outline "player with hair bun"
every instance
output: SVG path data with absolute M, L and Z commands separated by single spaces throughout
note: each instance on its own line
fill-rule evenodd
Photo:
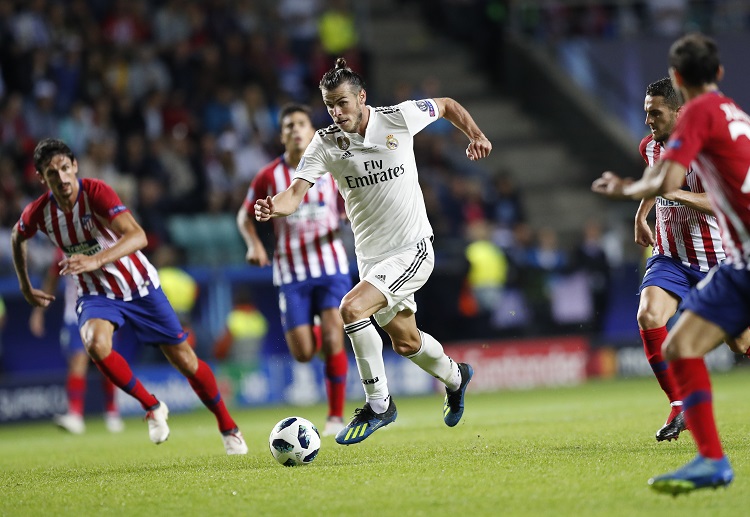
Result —
M 278 194 L 259 199 L 255 202 L 255 217 L 259 222 L 290 215 L 295 211 L 313 184 L 330 171 L 338 184 L 354 234 L 360 281 L 343 298 L 340 309 L 345 331 L 350 338 L 366 398 L 364 406 L 356 410 L 353 419 L 336 436 L 337 443 L 347 445 L 361 442 L 378 429 L 396 420 L 396 406 L 389 393 L 382 353 L 383 341 L 371 321 L 371 315 L 391 338 L 393 349 L 445 384 L 447 389 L 442 418 L 448 426 L 455 426 L 463 416 L 465 391 L 474 371 L 470 365 L 456 363 L 446 355 L 440 342 L 416 326 L 414 293 L 428 280 L 434 266 L 433 235 L 419 183 L 413 145 L 414 135 L 443 116 L 470 139 L 465 153 L 471 161 L 489 156 L 492 146 L 465 108 L 449 97 L 406 101 L 394 106 L 373 108 L 366 104 L 367 95 L 363 79 L 339 57 L 334 67 L 325 73 L 319 84 L 323 100 L 334 123 L 318 132 L 304 154 L 289 188 Z

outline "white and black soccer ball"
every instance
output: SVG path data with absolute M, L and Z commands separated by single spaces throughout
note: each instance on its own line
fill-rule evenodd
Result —
M 317 457 L 321 444 L 320 436 L 316 427 L 309 421 L 301 417 L 291 416 L 283 419 L 275 425 L 270 434 L 269 438 L 270 452 L 279 463 L 285 466 L 293 466 L 309 464 Z

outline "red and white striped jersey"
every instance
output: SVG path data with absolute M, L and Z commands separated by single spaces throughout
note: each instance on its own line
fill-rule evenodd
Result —
M 326 174 L 309 189 L 296 212 L 286 217 L 272 219 L 276 241 L 273 262 L 273 277 L 274 285 L 283 285 L 308 279 L 339 274 L 349 274 L 349 266 L 347 254 L 339 236 L 340 214 L 338 189 L 331 174 Z M 291 184 L 293 173 L 281 156 L 266 166 L 257 174 L 249 188 L 243 206 L 249 217 L 254 217 L 254 204 L 257 199 L 275 195 L 287 189 Z
M 727 254 L 727 262 L 739 269 L 750 269 L 750 187 L 750 116 L 739 108 L 734 102 L 716 90 L 699 96 L 686 103 L 669 140 L 663 158 L 685 165 L 691 162 L 704 184 L 722 230 L 722 238 Z
M 67 256 L 79 254 L 91 255 L 114 246 L 119 239 L 118 235 L 106 225 L 121 214 L 129 211 L 112 188 L 99 179 L 79 179 L 79 195 L 71 212 L 64 212 L 59 207 L 50 191 L 25 207 L 18 224 L 19 234 L 28 239 L 41 230 Z M 158 288 L 160 284 L 157 272 L 142 252 L 137 251 L 91 272 L 76 275 L 78 295 L 89 294 L 127 301 L 147 295 L 150 287 Z
M 656 232 L 653 253 L 668 256 L 679 261 L 689 267 L 705 272 L 725 259 L 720 230 L 716 218 L 673 201 L 669 201 L 661 197 L 656 197 Z M 640 149 L 641 154 L 649 166 L 653 166 L 660 159 L 664 145 L 653 140 L 652 134 L 641 140 Z M 705 193 L 704 187 L 696 174 L 692 169 L 688 168 L 683 189 L 698 193 Z

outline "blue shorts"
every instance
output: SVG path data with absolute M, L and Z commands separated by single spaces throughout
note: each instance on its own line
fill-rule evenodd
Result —
M 711 270 L 703 281 L 684 299 L 682 309 L 691 311 L 722 328 L 730 336 L 736 336 L 743 332 L 750 324 L 750 271 L 734 269 L 731 265 L 722 265 Z
M 659 287 L 683 300 L 694 286 L 706 277 L 706 273 L 700 271 L 686 266 L 679 261 L 663 255 L 653 255 L 647 260 L 646 269 L 639 291 L 639 295 L 645 287 L 654 286 Z
M 313 316 L 324 310 L 332 308 L 338 308 L 342 299 L 352 287 L 351 279 L 348 275 L 340 274 L 339 275 L 311 278 L 304 281 L 279 286 L 279 305 L 282 326 L 285 332 L 302 325 L 311 325 L 313 321 Z
M 169 303 L 161 288 L 155 289 L 150 288 L 147 296 L 127 301 L 112 299 L 99 295 L 83 295 L 77 301 L 78 325 L 80 329 L 88 319 L 102 319 L 112 322 L 118 329 L 126 322 L 130 323 L 138 341 L 143 344 L 154 346 L 165 345 L 176 345 L 181 343 L 187 338 L 188 333 L 184 331 L 175 312 Z
M 79 353 L 86 353 L 85 347 L 80 336 L 79 326 L 75 323 L 65 323 L 60 331 L 60 342 L 63 353 L 67 359 L 68 358 Z

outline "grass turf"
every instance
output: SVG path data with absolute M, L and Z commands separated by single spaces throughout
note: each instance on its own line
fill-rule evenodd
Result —
M 233 412 L 251 449 L 246 457 L 226 457 L 212 415 L 205 410 L 169 418 L 172 434 L 167 442 L 156 447 L 148 441 L 146 423 L 136 419 L 127 420 L 124 434 L 108 434 L 99 418 L 89 417 L 87 435 L 67 435 L 47 423 L 0 426 L 0 515 L 203 515 L 400 515 L 610 516 L 731 515 L 747 505 L 750 474 L 746 393 L 748 381 L 745 369 L 713 377 L 715 408 L 724 444 L 735 471 L 736 481 L 729 489 L 703 490 L 676 499 L 651 492 L 646 483 L 650 476 L 680 467 L 696 453 L 688 432 L 677 442 L 657 443 L 652 436 L 665 419 L 669 405 L 653 379 L 594 381 L 578 387 L 484 394 L 468 394 L 464 420 L 452 430 L 441 422 L 442 398 L 398 398 L 399 419 L 360 444 L 347 447 L 336 445 L 332 437 L 324 437 L 319 457 L 310 466 L 286 468 L 275 463 L 268 450 L 267 435 L 278 419 L 297 414 L 323 427 L 325 410 L 322 406 L 265 408 Z M 346 411 L 351 411 L 359 401 L 349 401 Z

